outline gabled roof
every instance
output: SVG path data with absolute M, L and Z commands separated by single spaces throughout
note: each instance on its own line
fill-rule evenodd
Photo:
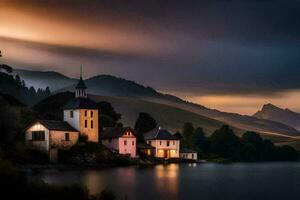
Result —
M 50 120 L 39 120 L 36 122 L 38 122 L 44 126 L 49 130 L 66 131 L 75 132 L 79 132 L 69 124 L 68 123 L 64 121 Z
M 144 134 L 144 139 L 147 140 L 179 140 L 176 136 L 172 135 L 169 131 L 165 129 L 156 128 L 154 129 L 153 130 L 149 132 Z
M 182 148 L 181 150 L 180 148 L 180 153 L 197 153 L 197 151 L 190 149 L 186 148 Z
M 87 89 L 87 88 L 82 78 L 83 77 L 80 77 L 79 82 L 77 84 L 75 88 L 78 89 Z
M 74 98 L 70 100 L 64 107 L 64 109 L 97 109 L 97 106 L 95 102 L 89 98 Z
M 138 149 L 154 149 L 156 148 L 146 143 L 138 143 L 137 146 Z
M 122 137 L 126 131 L 130 131 L 135 136 L 136 136 L 135 132 L 129 127 L 114 127 L 112 128 L 105 128 L 102 133 L 101 136 L 102 139 L 110 139 Z

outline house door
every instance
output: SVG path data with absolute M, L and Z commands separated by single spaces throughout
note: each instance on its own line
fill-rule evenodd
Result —
M 170 150 L 164 150 L 164 158 L 170 158 Z

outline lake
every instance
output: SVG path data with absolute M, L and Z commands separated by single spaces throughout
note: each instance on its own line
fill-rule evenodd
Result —
M 246 163 L 224 164 L 213 164 L 209 163 L 201 164 L 178 164 L 160 165 L 145 168 L 129 167 L 116 168 L 101 170 L 91 170 L 81 171 L 73 170 L 69 171 L 45 170 L 37 174 L 27 174 L 33 180 L 42 180 L 50 184 L 57 185 L 61 185 L 80 184 L 88 188 L 92 194 L 100 193 L 102 189 L 106 188 L 115 192 L 117 196 L 124 199 L 125 195 L 130 200 L 200 200 L 220 199 L 225 200 L 245 200 L 270 199 L 274 200 L 291 199 L 300 199 L 300 163 L 295 162 L 291 163 L 258 163 L 252 164 Z

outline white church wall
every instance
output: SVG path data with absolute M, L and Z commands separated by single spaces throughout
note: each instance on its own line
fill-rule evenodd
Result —
M 77 130 L 80 131 L 80 110 L 64 110 L 64 121 L 68 122 L 69 124 Z M 73 118 L 71 117 L 70 112 L 71 111 L 73 111 Z

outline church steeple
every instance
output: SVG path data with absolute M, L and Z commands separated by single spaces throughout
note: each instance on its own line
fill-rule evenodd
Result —
M 80 72 L 80 77 L 79 81 L 76 86 L 75 89 L 76 89 L 75 93 L 75 97 L 78 98 L 87 98 L 86 88 L 87 90 L 87 88 L 82 78 L 82 67 L 81 65 Z

